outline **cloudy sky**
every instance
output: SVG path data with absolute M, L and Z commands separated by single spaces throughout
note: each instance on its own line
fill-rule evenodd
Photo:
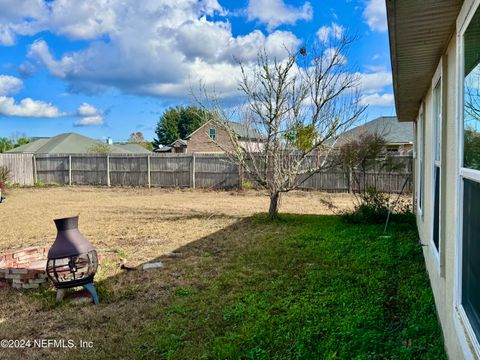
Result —
M 77 132 L 100 139 L 109 136 L 118 141 L 126 140 L 131 132 L 142 131 L 147 139 L 154 138 L 154 127 L 166 107 L 192 102 L 190 91 L 202 82 L 225 98 L 237 99 L 238 68 L 235 58 L 247 61 L 254 59 L 260 48 L 279 58 L 285 55 L 285 48 L 293 49 L 315 41 L 323 42 L 343 31 L 358 35 L 358 39 L 346 56 L 348 63 L 356 66 L 362 80 L 362 102 L 369 105 L 368 119 L 383 115 L 394 115 L 391 75 L 384 0 L 175 0 L 0 0 L 0 137 L 21 133 L 31 136 L 51 136 L 64 132 Z

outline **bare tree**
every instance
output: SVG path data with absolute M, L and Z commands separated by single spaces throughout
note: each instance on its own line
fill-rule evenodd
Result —
M 367 107 L 360 104 L 359 88 L 360 84 L 358 73 L 351 71 L 344 56 L 353 39 L 343 35 L 340 39 L 336 39 L 335 46 L 316 46 L 309 50 L 302 48 L 297 53 L 291 53 L 284 61 L 269 57 L 265 51 L 259 53 L 255 64 L 246 64 L 240 61 L 241 75 L 239 87 L 247 100 L 240 113 L 233 114 L 225 109 L 217 98 L 207 95 L 207 104 L 202 104 L 209 112 L 218 126 L 226 130 L 231 141 L 229 145 L 217 143 L 227 154 L 230 158 L 241 166 L 248 177 L 269 191 L 270 200 L 269 215 L 272 219 L 277 216 L 281 194 L 298 188 L 306 179 L 330 166 L 329 158 L 337 136 L 357 121 Z M 259 145 L 240 141 L 230 122 L 240 118 L 249 133 L 249 137 L 262 138 Z

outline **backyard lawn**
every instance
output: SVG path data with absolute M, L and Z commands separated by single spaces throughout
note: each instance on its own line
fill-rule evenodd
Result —
M 56 306 L 52 290 L 20 292 L 9 290 L 0 290 L 0 339 L 73 339 L 94 342 L 91 348 L 0 350 L 0 358 L 41 358 L 156 359 L 237 359 L 445 359 L 442 338 L 414 224 L 410 222 L 390 225 L 390 237 L 382 237 L 383 225 L 354 225 L 346 223 L 338 216 L 330 216 L 320 200 L 323 195 L 315 193 L 294 193 L 283 199 L 282 210 L 289 212 L 273 224 L 257 213 L 267 208 L 267 198 L 256 192 L 244 193 L 74 188 L 12 190 L 5 207 L 0 206 L 0 249 L 48 243 L 56 234 L 50 219 L 69 211 L 80 212 L 80 229 L 106 257 L 96 280 L 102 304 L 77 306 L 67 301 Z M 160 259 L 165 266 L 160 269 L 128 271 L 119 270 L 119 262 L 127 261 L 135 265 Z M 342 208 L 348 207 L 351 199 L 344 194 L 332 198 Z M 168 251 L 175 251 L 176 256 L 166 256 Z

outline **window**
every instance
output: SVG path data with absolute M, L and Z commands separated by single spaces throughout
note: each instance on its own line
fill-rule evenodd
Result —
M 418 139 L 417 147 L 418 157 L 418 167 L 417 171 L 418 175 L 418 191 L 417 195 L 418 199 L 418 212 L 422 215 L 424 191 L 424 166 L 423 162 L 424 156 L 424 114 L 422 109 L 420 113 L 418 121 L 419 121 L 417 128 L 418 135 L 417 139 Z
M 210 128 L 209 133 L 209 137 L 213 140 L 217 139 L 216 138 L 216 129 L 214 128 Z
M 441 169 L 441 133 L 442 111 L 441 86 L 441 80 L 438 80 L 433 91 L 433 128 L 434 134 L 433 141 L 433 214 L 433 218 L 432 227 L 433 225 L 432 239 L 437 252 L 439 252 L 440 234 L 440 203 Z M 441 69 L 442 65 L 440 64 L 439 68 Z
M 461 260 L 460 277 L 461 291 L 460 302 L 468 320 L 468 324 L 477 338 L 480 339 L 480 224 L 479 220 L 480 214 L 480 52 L 480 10 L 477 9 L 464 34 L 463 41 L 463 122 L 461 152 L 462 163 L 460 169 L 460 196 L 462 215 L 460 222 L 461 229 Z

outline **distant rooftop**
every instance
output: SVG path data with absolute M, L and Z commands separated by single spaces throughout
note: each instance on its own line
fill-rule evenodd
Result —
M 65 133 L 49 138 L 41 138 L 8 151 L 10 153 L 52 154 L 86 154 L 91 153 L 93 147 L 100 144 L 105 144 L 100 141 L 75 133 Z M 149 153 L 151 152 L 137 144 L 126 144 L 124 145 L 109 145 L 112 154 L 136 154 Z
M 340 135 L 337 141 L 336 145 L 339 146 L 359 137 L 360 135 L 368 133 L 373 134 L 375 133 L 381 135 L 385 138 L 387 144 L 413 144 L 414 138 L 413 123 L 409 122 L 399 122 L 395 116 L 384 116 L 370 121 L 364 124 L 347 131 Z
M 262 139 L 263 137 L 256 129 L 250 128 L 244 124 L 236 122 L 229 121 L 228 124 L 234 132 L 235 132 L 239 139 Z M 186 137 L 188 139 L 196 132 L 208 123 L 209 122 L 207 122 L 194 131 Z

